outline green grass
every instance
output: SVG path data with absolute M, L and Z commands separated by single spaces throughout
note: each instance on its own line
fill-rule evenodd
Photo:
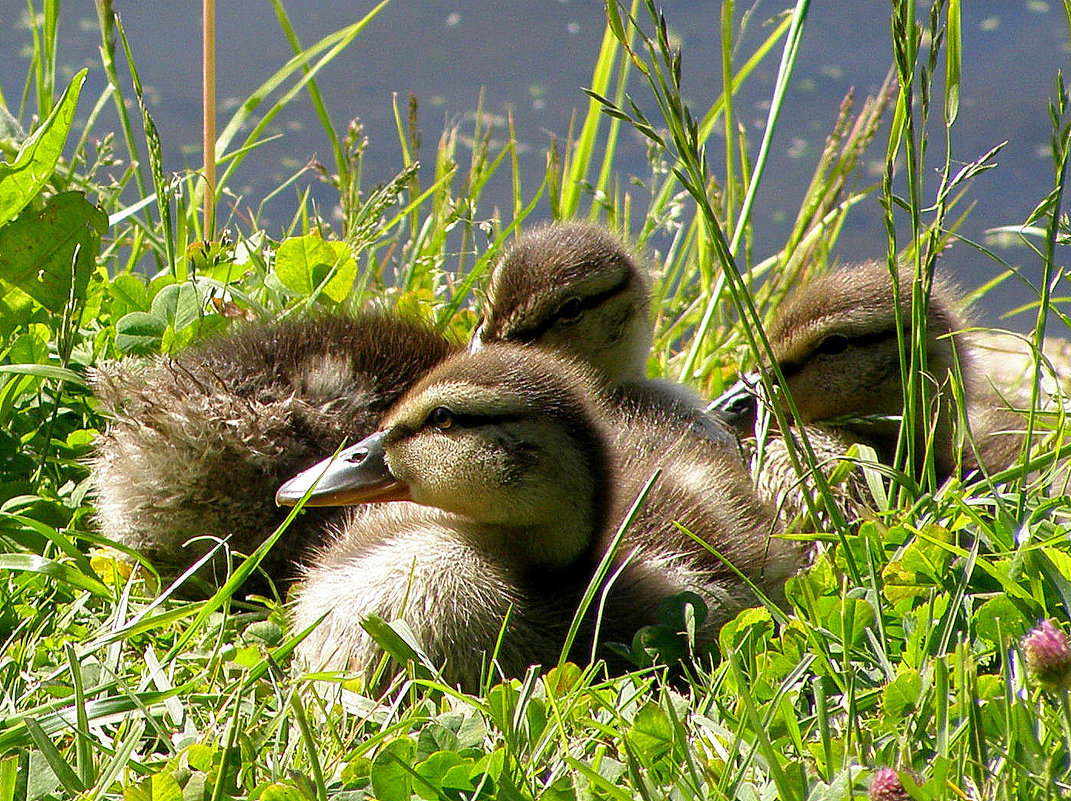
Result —
M 522 798 L 833 799 L 862 797 L 876 768 L 894 766 L 917 799 L 1057 799 L 1071 794 L 1071 719 L 1067 691 L 1044 689 L 1027 670 L 1019 639 L 1044 617 L 1067 629 L 1071 600 L 1071 501 L 1049 454 L 1065 446 L 1065 418 L 1044 413 L 1035 397 L 1033 462 L 990 480 L 936 486 L 931 466 L 915 484 L 882 477 L 870 520 L 834 518 L 813 567 L 789 582 L 787 617 L 760 608 L 744 612 L 721 632 L 721 664 L 671 682 L 652 670 L 608 681 L 599 667 L 567 666 L 462 696 L 416 666 L 376 699 L 348 691 L 341 706 L 322 699 L 310 679 L 287 670 L 295 637 L 277 600 L 234 600 L 231 585 L 201 603 L 154 596 L 144 570 L 130 581 L 94 531 L 84 460 L 103 421 L 86 386 L 85 372 L 102 359 L 171 352 L 240 318 L 265 320 L 376 302 L 418 311 L 461 339 L 475 326 L 475 295 L 491 263 L 540 202 L 556 216 L 606 220 L 643 250 L 655 242 L 657 333 L 650 369 L 712 395 L 768 348 L 760 327 L 796 277 L 824 268 L 845 218 L 866 192 L 879 192 L 888 217 L 886 259 L 908 263 L 921 279 L 900 314 L 922 320 L 927 282 L 958 222 L 957 195 L 971 176 L 991 167 L 989 155 L 963 168 L 953 146 L 961 62 L 958 1 L 926 9 L 904 0 L 892 4 L 896 89 L 843 108 L 782 250 L 757 260 L 748 247 L 754 197 L 807 16 L 805 1 L 788 11 L 751 53 L 735 53 L 737 15 L 727 2 L 721 28 L 724 93 L 708 109 L 690 109 L 681 99 L 677 59 L 666 26 L 647 0 L 610 10 L 606 35 L 594 60 L 589 105 L 570 140 L 553 143 L 543 185 L 521 188 L 514 130 L 488 129 L 481 121 L 444 131 L 429 171 L 416 170 L 413 109 L 395 108 L 402 158 L 396 179 L 376 188 L 362 184 L 361 158 L 370 147 L 358 122 L 336 131 L 315 75 L 364 29 L 365 18 L 310 46 L 299 43 L 280 3 L 275 11 L 296 55 L 243 103 L 217 139 L 221 190 L 277 112 L 307 91 L 332 144 L 333 162 L 322 177 L 337 189 L 343 220 L 332 225 L 307 201 L 298 204 L 284 236 L 275 238 L 251 219 L 224 218 L 219 240 L 203 244 L 199 176 L 162 174 L 159 137 L 144 106 L 131 116 L 125 99 L 139 99 L 137 44 L 126 42 L 109 3 L 97 3 L 106 91 L 91 99 L 56 84 L 58 2 L 51 0 L 38 19 L 22 111 L 6 100 L 25 128 L 37 114 L 33 148 L 14 137 L 0 143 L 0 287 L 0 801 L 78 796 L 133 799 Z M 1040 351 L 1044 331 L 1069 323 L 1051 300 L 1068 231 L 1061 210 L 1071 131 L 1066 91 L 1058 80 L 1051 111 L 1054 175 L 1027 224 L 1044 271 L 1032 343 Z M 733 94 L 761 61 L 781 59 L 764 142 L 750 142 L 736 123 Z M 615 147 L 629 127 L 651 142 L 651 167 L 638 192 L 615 167 Z M 883 117 L 891 120 L 882 185 L 854 189 L 861 152 L 877 137 Z M 496 220 L 480 199 L 485 185 L 497 174 L 515 186 L 508 218 Z M 95 131 L 97 115 L 111 102 L 119 111 L 119 132 Z M 902 343 L 909 376 L 926 356 L 916 336 Z M 935 196 L 924 197 L 921 176 L 935 164 L 941 176 Z M 905 431 L 899 466 L 915 464 L 915 437 Z M 88 125 L 76 142 L 69 134 L 75 104 Z M 63 246 L 15 257 L 16 248 L 56 240 Z M 907 389 L 907 406 L 927 402 L 922 385 Z M 125 60 L 136 81 L 123 85 L 114 64 Z M 237 133 L 256 114 L 260 120 L 240 142 Z M 653 97 L 659 114 L 642 116 Z

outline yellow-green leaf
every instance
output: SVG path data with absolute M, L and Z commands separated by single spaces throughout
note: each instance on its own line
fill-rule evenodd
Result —
M 74 119 L 79 94 L 88 72 L 84 69 L 76 74 L 60 99 L 47 118 L 23 143 L 18 153 L 10 164 L 0 162 L 0 226 L 12 219 L 39 193 L 52 174 L 61 154 Z
M 0 228 L 0 277 L 4 284 L 19 288 L 43 307 L 54 313 L 62 312 L 72 298 L 83 298 L 96 260 L 101 235 L 107 230 L 107 216 L 88 201 L 82 192 L 72 191 L 53 196 L 41 209 L 27 209 L 13 221 Z
M 282 242 L 276 254 L 275 271 L 281 283 L 289 289 L 307 296 L 317 291 L 336 303 L 346 299 L 352 289 L 357 273 L 357 263 L 346 244 L 338 241 L 324 241 L 317 233 L 291 238 Z

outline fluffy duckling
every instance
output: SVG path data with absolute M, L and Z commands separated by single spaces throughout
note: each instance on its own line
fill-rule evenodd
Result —
M 498 344 L 448 360 L 419 382 L 385 418 L 380 431 L 284 484 L 277 497 L 282 504 L 295 504 L 311 489 L 311 504 L 365 504 L 307 571 L 293 607 L 298 631 L 322 620 L 299 647 L 299 658 L 309 669 L 352 669 L 367 674 L 380 658 L 380 650 L 359 624 L 366 614 L 406 619 L 431 662 L 442 666 L 446 680 L 474 689 L 502 631 L 496 666 L 506 676 L 520 676 L 530 664 L 555 665 L 577 604 L 637 494 L 657 464 L 664 470 L 655 485 L 657 502 L 642 507 L 614 556 L 611 583 L 598 640 L 630 642 L 637 629 L 654 622 L 660 600 L 688 589 L 699 594 L 711 610 L 698 638 L 708 643 L 722 622 L 753 598 L 736 575 L 672 524 L 676 519 L 718 550 L 757 585 L 777 596 L 785 577 L 798 568 L 799 553 L 793 544 L 769 537 L 777 525 L 769 511 L 750 491 L 748 477 L 738 462 L 726 460 L 722 471 L 707 470 L 711 453 L 694 454 L 695 440 L 678 436 L 679 425 L 672 418 L 630 430 L 597 391 L 598 379 L 587 367 L 542 350 Z M 636 444 L 647 437 L 665 443 L 665 457 L 658 463 Z M 586 658 L 594 635 L 590 620 L 578 640 L 573 658 Z
M 626 246 L 606 229 L 585 223 L 561 223 L 542 226 L 522 235 L 494 268 L 486 292 L 485 316 L 474 341 L 475 348 L 498 340 L 534 345 L 572 355 L 592 365 L 614 385 L 646 381 L 646 363 L 653 335 L 648 315 L 649 287 L 647 278 Z
M 226 536 L 230 550 L 248 555 L 285 519 L 272 500 L 280 481 L 333 452 L 345 440 L 361 439 L 376 429 L 381 415 L 419 378 L 455 348 L 427 326 L 373 311 L 353 318 L 333 317 L 251 326 L 188 349 L 174 357 L 124 361 L 104 365 L 94 377 L 94 391 L 112 420 L 98 441 L 91 467 L 100 527 L 107 537 L 144 553 L 166 577 L 176 576 Z M 272 579 L 283 582 L 293 577 L 295 560 L 324 541 L 327 512 L 319 510 L 294 521 L 260 567 Z M 226 553 L 220 553 L 197 577 L 216 587 L 228 568 Z
M 552 223 L 524 233 L 494 267 L 486 292 L 484 319 L 472 341 L 473 351 L 491 342 L 509 342 L 530 345 L 574 357 L 594 367 L 619 405 L 642 417 L 646 414 L 673 414 L 699 436 L 735 449 L 734 437 L 718 418 L 704 413 L 700 399 L 683 384 L 646 377 L 646 365 L 654 333 L 649 315 L 650 295 L 649 281 L 637 259 L 620 239 L 602 227 L 585 223 Z
M 893 461 L 904 404 L 894 307 L 894 287 L 886 265 L 877 261 L 835 270 L 801 287 L 778 311 L 768 332 L 772 349 L 803 422 L 843 442 L 861 442 L 871 445 L 884 463 Z M 920 410 L 915 426 L 919 454 L 931 427 L 935 466 L 940 481 L 955 473 L 960 452 L 956 437 L 954 403 L 949 385 L 950 377 L 957 368 L 962 377 L 969 422 L 978 453 L 968 445 L 963 448 L 962 465 L 965 473 L 980 466 L 991 472 L 1010 465 L 1019 453 L 1021 419 L 1003 403 L 977 363 L 974 344 L 967 333 L 961 295 L 949 281 L 936 277 L 928 308 L 925 381 L 930 382 L 935 408 Z M 905 272 L 898 279 L 904 317 L 910 318 L 910 275 Z M 720 398 L 722 408 L 732 405 L 732 394 Z

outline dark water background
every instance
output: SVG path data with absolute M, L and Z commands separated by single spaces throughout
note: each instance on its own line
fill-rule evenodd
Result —
M 511 109 L 520 141 L 523 188 L 528 199 L 539 185 L 551 131 L 564 141 L 574 109 L 582 112 L 604 26 L 603 3 L 596 0 L 540 0 L 522 3 L 497 0 L 395 0 L 317 79 L 337 129 L 359 116 L 371 140 L 365 158 L 365 187 L 390 179 L 402 165 L 391 102 L 397 92 L 403 109 L 411 92 L 419 101 L 424 162 L 430 162 L 443 126 L 471 116 L 483 88 L 485 112 L 502 116 Z M 1048 105 L 1058 71 L 1069 67 L 1068 31 L 1062 7 L 1056 1 L 963 3 L 964 62 L 961 109 L 954 131 L 953 158 L 969 162 L 1006 139 L 995 168 L 974 181 L 966 199 L 977 204 L 960 233 L 992 248 L 1031 282 L 1040 277 L 1040 260 L 1024 246 L 987 235 L 987 228 L 1021 223 L 1052 187 Z M 812 3 L 797 67 L 755 212 L 756 261 L 777 250 L 786 236 L 843 96 L 854 86 L 858 101 L 878 88 L 891 63 L 888 3 L 836 1 Z M 119 2 L 115 3 L 122 16 L 163 142 L 166 169 L 177 170 L 200 164 L 200 2 Z M 217 21 L 220 127 L 246 96 L 292 54 L 267 1 L 219 4 Z M 309 101 L 303 96 L 274 121 L 273 130 L 284 135 L 247 159 L 230 184 L 252 208 L 313 156 L 330 163 L 330 148 Z M 720 90 L 719 3 L 681 0 L 663 5 L 667 17 L 682 46 L 687 99 L 701 112 Z M 99 33 L 91 4 L 68 2 L 62 8 L 59 50 L 65 79 L 84 65 L 91 69 L 79 111 L 86 114 L 105 84 L 98 55 Z M 0 0 L 0 88 L 11 107 L 19 106 L 31 39 L 24 0 Z M 882 212 L 877 199 L 868 198 L 851 212 L 834 254 L 843 262 L 881 256 L 886 252 Z M 287 8 L 305 46 L 367 13 L 372 3 L 319 0 L 315 4 L 291 2 Z M 736 99 L 738 113 L 757 151 L 780 51 L 769 56 Z M 1002 313 L 1031 299 L 1032 293 L 1014 276 L 984 300 L 983 322 L 1025 331 L 1033 322 L 1029 313 L 1002 320 Z M 960 242 L 945 256 L 944 265 L 969 289 L 999 274 L 1004 268 Z M 736 62 L 741 64 L 767 32 L 762 22 L 783 8 L 778 2 L 758 2 Z M 627 133 L 617 166 L 623 173 L 646 176 L 645 146 Z M 269 230 L 282 228 L 297 207 L 296 190 L 289 190 L 266 207 Z M 505 168 L 483 197 L 505 210 L 510 207 L 509 173 Z M 877 181 L 885 155 L 881 134 L 859 179 L 863 185 Z M 330 189 L 302 176 L 297 187 L 313 183 L 313 196 L 327 209 L 335 202 Z M 98 124 L 98 133 L 118 129 L 110 110 Z M 632 94 L 646 102 L 646 88 L 634 78 Z M 940 130 L 934 128 L 934 160 L 941 154 Z M 550 214 L 544 201 L 535 218 Z M 1071 296 L 1066 280 L 1058 295 Z

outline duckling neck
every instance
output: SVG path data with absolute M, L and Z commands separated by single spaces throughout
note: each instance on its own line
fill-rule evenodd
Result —
M 619 363 L 610 365 L 606 375 L 616 376 L 617 383 L 643 383 L 647 376 L 647 358 L 652 346 L 653 336 L 651 325 L 647 319 L 646 307 L 633 310 L 632 319 L 628 321 L 624 336 L 627 349 L 620 360 L 615 358 L 610 361 Z
M 527 573 L 558 573 L 576 568 L 587 569 L 592 563 L 596 549 L 595 527 L 590 519 L 586 521 L 579 516 L 563 515 L 555 525 L 502 525 L 486 524 L 476 527 L 460 527 L 472 547 L 491 554 Z
M 915 470 L 922 470 L 927 446 L 933 450 L 933 457 L 938 481 L 943 481 L 955 472 L 956 464 L 950 390 L 945 384 L 931 398 L 931 409 L 936 406 L 935 412 L 920 408 L 916 415 L 914 427 L 915 451 Z M 880 460 L 887 464 L 893 464 L 900 436 L 902 404 L 899 411 L 889 417 L 844 423 L 840 427 L 855 437 L 874 446 Z
M 455 510 L 476 524 L 469 526 L 471 545 L 517 565 L 538 570 L 558 571 L 573 565 L 587 565 L 598 550 L 599 537 L 609 513 L 609 486 L 607 477 L 597 470 L 580 470 L 563 454 L 557 466 L 561 479 L 556 486 L 543 475 L 537 483 L 541 491 L 528 493 L 522 492 L 507 497 L 489 498 L 467 510 Z M 590 460 L 592 454 L 583 454 Z

